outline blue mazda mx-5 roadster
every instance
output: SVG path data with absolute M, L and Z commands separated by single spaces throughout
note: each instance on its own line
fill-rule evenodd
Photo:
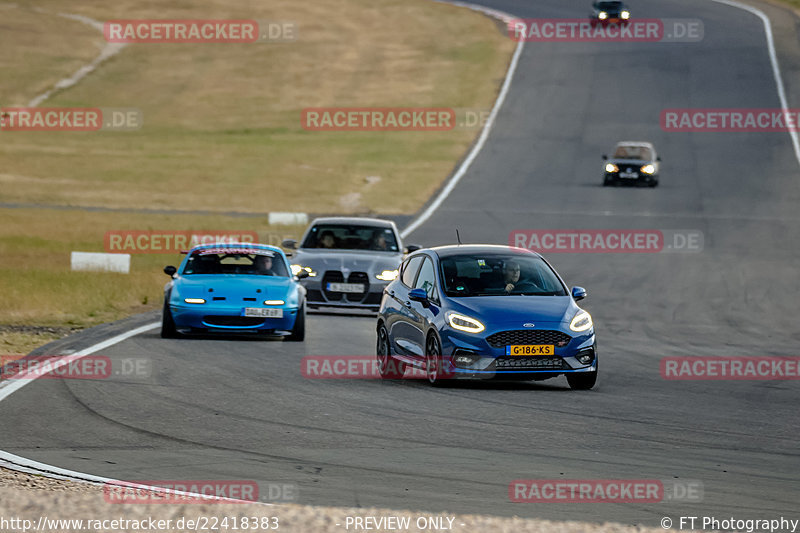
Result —
M 597 351 L 592 317 L 575 303 L 587 295 L 582 287 L 573 287 L 570 292 L 561 278 L 543 257 L 529 250 L 495 245 L 457 245 L 418 250 L 403 261 L 398 278 L 385 288 L 377 323 L 377 355 L 382 377 L 401 378 L 407 366 L 423 369 L 431 384 L 439 384 L 445 379 L 462 377 L 539 380 L 564 374 L 572 389 L 590 389 L 595 385 L 598 371 Z
M 191 249 L 178 268 L 167 266 L 163 270 L 172 279 L 165 285 L 161 336 L 166 338 L 175 337 L 181 332 L 210 333 L 260 333 L 286 335 L 288 340 L 303 341 L 305 329 L 305 290 L 297 280 L 307 272 L 293 277 L 285 254 L 277 247 L 251 243 L 217 243 L 197 246 Z

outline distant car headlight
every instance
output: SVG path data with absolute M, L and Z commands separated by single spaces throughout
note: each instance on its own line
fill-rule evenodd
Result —
M 184 302 L 190 304 L 205 304 L 207 300 L 200 298 L 186 298 L 185 297 Z
M 392 281 L 396 279 L 399 272 L 397 268 L 393 270 L 383 270 L 380 274 L 376 274 L 376 278 L 383 281 Z
M 282 300 L 266 300 L 262 303 L 265 305 L 271 305 L 275 306 L 284 305 L 286 301 Z
M 608 16 L 609 15 L 605 12 L 601 12 L 598 14 L 598 18 L 601 20 L 605 20 Z
M 614 164 L 610 163 L 607 163 L 605 167 L 605 171 L 609 173 L 612 173 L 620 171 L 619 170 L 618 166 Z
M 647 174 L 652 174 L 655 172 L 655 168 L 653 164 L 648 164 L 641 167 L 641 172 Z
M 630 15 L 631 14 L 627 11 L 622 11 L 620 17 L 625 20 L 629 19 Z
M 450 326 L 457 330 L 458 330 L 470 333 L 479 333 L 485 330 L 485 326 L 478 320 L 467 316 L 452 312 L 447 313 L 447 319 Z
M 292 274 L 295 276 L 302 270 L 304 270 L 308 273 L 309 277 L 314 277 L 318 274 L 310 268 L 312 267 L 303 266 L 298 264 L 292 264 L 291 267 Z
M 591 317 L 589 313 L 581 309 L 574 317 L 571 322 L 569 327 L 572 331 L 579 332 L 585 331 L 589 329 L 593 326 L 593 322 Z

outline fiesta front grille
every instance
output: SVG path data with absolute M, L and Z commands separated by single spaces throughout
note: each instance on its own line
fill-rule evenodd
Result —
M 203 321 L 207 324 L 211 326 L 238 327 L 247 327 L 254 326 L 264 323 L 264 317 L 223 316 L 209 315 L 203 317 Z
M 498 348 L 510 345 L 553 345 L 557 347 L 563 347 L 571 340 L 570 336 L 560 331 L 554 330 L 534 330 L 514 330 L 499 332 L 492 335 L 487 338 L 487 342 L 493 347 Z
M 500 357 L 495 360 L 495 370 L 561 370 L 570 368 L 562 358 L 558 357 Z

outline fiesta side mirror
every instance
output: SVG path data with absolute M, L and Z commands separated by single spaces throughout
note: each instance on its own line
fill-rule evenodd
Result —
M 587 290 L 581 287 L 576 286 L 574 287 L 573 287 L 571 291 L 573 299 L 577 301 L 584 299 L 587 295 Z
M 287 239 L 282 241 L 281 246 L 285 248 L 292 249 L 296 249 L 297 245 L 297 241 L 293 239 Z
M 427 304 L 428 300 L 427 292 L 421 288 L 416 288 L 409 291 L 409 299 L 413 301 L 417 301 L 424 304 Z
M 165 274 L 166 274 L 171 277 L 172 277 L 176 274 L 177 270 L 175 266 L 169 265 L 165 266 L 163 270 Z
M 410 244 L 405 247 L 406 254 L 407 253 L 412 253 L 422 248 L 422 245 L 414 244 Z
M 304 269 L 301 269 L 295 276 L 298 280 L 301 279 L 303 279 L 309 277 L 309 272 Z

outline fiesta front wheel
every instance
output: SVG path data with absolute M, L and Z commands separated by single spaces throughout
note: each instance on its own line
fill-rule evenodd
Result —
M 588 390 L 593 388 L 597 380 L 598 371 L 596 370 L 592 372 L 570 373 L 565 375 L 572 390 Z

